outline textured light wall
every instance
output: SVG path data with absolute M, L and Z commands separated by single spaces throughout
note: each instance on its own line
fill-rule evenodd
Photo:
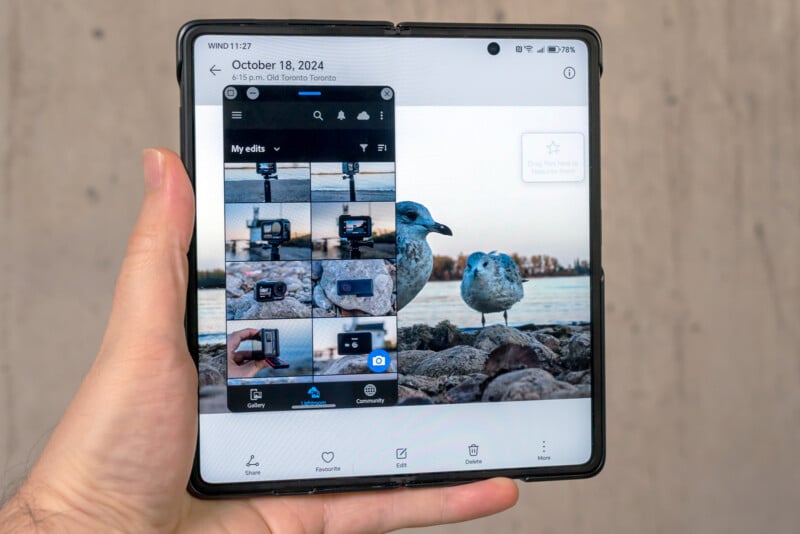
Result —
M 800 521 L 800 461 L 800 189 L 800 40 L 800 14 L 795 0 L 748 2 L 525 1 L 307 2 L 245 1 L 140 2 L 5 0 L 0 5 L 0 384 L 0 486 L 11 485 L 25 474 L 80 382 L 100 342 L 121 257 L 142 194 L 140 152 L 147 145 L 178 146 L 178 99 L 174 61 L 175 32 L 185 20 L 204 17 L 311 18 L 587 23 L 597 27 L 604 39 L 605 74 L 602 81 L 604 256 L 607 285 L 608 462 L 603 474 L 592 480 L 524 485 L 519 506 L 497 517 L 429 532 L 704 532 L 793 532 Z

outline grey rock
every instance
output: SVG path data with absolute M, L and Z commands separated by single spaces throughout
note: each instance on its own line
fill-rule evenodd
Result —
M 325 310 L 329 311 L 333 309 L 333 304 L 326 296 L 324 292 L 320 286 L 316 285 L 313 291 L 313 303 L 315 307 Z
M 559 340 L 554 336 L 545 333 L 539 332 L 534 332 L 531 337 L 536 341 L 540 342 L 552 351 L 560 354 L 561 346 Z
M 241 297 L 244 293 L 242 287 L 242 280 L 238 277 L 227 274 L 226 277 L 226 297 L 231 298 L 236 298 Z
M 332 363 L 320 374 L 329 375 L 367 374 L 372 373 L 367 364 L 368 355 L 350 355 L 339 358 Z M 397 369 L 394 357 L 386 373 L 396 372 Z
M 459 345 L 472 345 L 475 338 L 476 334 L 463 332 L 457 328 L 454 324 L 448 321 L 442 321 L 434 327 L 422 324 L 417 324 L 410 327 L 401 328 L 398 333 L 398 345 L 401 350 L 431 350 L 438 351 Z
M 576 386 L 574 390 L 563 390 L 555 392 L 550 398 L 555 399 L 560 399 L 583 398 L 591 397 L 591 385 L 587 384 L 580 384 Z
M 225 381 L 223 376 L 218 371 L 214 369 L 209 367 L 205 367 L 198 370 L 198 386 L 212 386 L 217 385 L 224 384 Z
M 473 347 L 460 345 L 433 354 L 429 357 L 419 359 L 413 364 L 407 366 L 407 373 L 435 377 L 479 373 L 483 368 L 487 357 L 487 353 Z
M 440 393 L 442 389 L 442 381 L 436 378 L 414 375 L 400 375 L 398 378 L 398 385 L 405 386 L 425 393 L 429 395 L 436 395 Z
M 420 361 L 428 358 L 435 354 L 434 351 L 426 350 L 410 350 L 408 351 L 400 351 L 398 354 L 398 368 L 400 373 L 410 373 L 412 369 L 416 368 Z
M 486 402 L 530 400 L 538 400 L 556 398 L 568 398 L 573 395 L 577 395 L 579 391 L 574 385 L 556 380 L 551 374 L 544 370 L 535 368 L 509 372 L 501 375 L 488 384 L 482 396 L 482 401 Z
M 482 391 L 485 383 L 488 377 L 484 374 L 478 373 L 463 380 L 457 385 L 446 390 L 441 396 L 441 402 L 446 403 L 456 403 L 477 402 L 481 400 Z
M 228 300 L 228 320 L 263 319 L 298 318 L 307 318 L 311 316 L 311 307 L 303 304 L 293 297 L 287 296 L 284 300 L 271 302 L 259 303 L 254 300 L 250 294 L 235 300 Z
M 492 376 L 511 371 L 529 368 L 543 368 L 549 371 L 554 370 L 556 355 L 541 343 L 531 342 L 525 346 L 510 344 L 501 345 L 490 353 L 483 370 L 486 374 Z
M 347 261 L 322 261 L 322 275 L 319 283 L 328 299 L 336 305 L 346 310 L 359 310 L 373 316 L 384 316 L 392 313 L 392 295 L 394 284 L 385 260 L 349 260 Z M 373 284 L 373 297 L 360 297 L 352 295 L 340 296 L 337 291 L 337 282 L 345 279 L 371 279 Z
M 311 271 L 312 280 L 316 281 L 320 279 L 322 275 L 322 263 L 319 261 L 314 261 L 312 264 L 312 273 Z
M 502 325 L 492 325 L 481 330 L 475 339 L 474 346 L 489 353 L 499 346 L 508 344 L 523 345 L 527 345 L 530 341 L 529 336 L 522 332 L 516 329 Z
M 287 293 L 291 294 L 302 290 L 304 286 L 302 282 L 296 277 L 289 277 L 283 279 L 283 280 L 287 287 Z
M 434 403 L 429 396 L 418 390 L 404 386 L 398 386 L 398 405 L 429 405 Z
M 591 383 L 591 371 L 588 369 L 580 371 L 571 371 L 563 373 L 557 377 L 559 380 L 570 383 L 574 385 L 588 384 L 589 386 Z
M 565 369 L 573 371 L 587 369 L 591 366 L 591 342 L 588 334 L 575 334 L 569 340 L 566 351 L 562 347 L 562 357 L 559 362 Z
M 527 348 L 534 352 L 541 365 L 537 367 L 542 367 L 548 370 L 547 367 L 556 365 L 558 358 L 557 354 L 542 343 L 536 341 L 532 341 L 527 344 Z

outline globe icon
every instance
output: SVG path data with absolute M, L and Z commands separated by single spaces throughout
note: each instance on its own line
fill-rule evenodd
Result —
M 375 395 L 377 391 L 377 387 L 372 384 L 367 384 L 364 388 L 364 394 L 369 397 L 371 397 Z

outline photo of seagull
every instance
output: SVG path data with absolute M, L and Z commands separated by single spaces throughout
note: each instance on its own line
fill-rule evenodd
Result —
M 396 209 L 397 265 L 397 310 L 403 309 L 422 289 L 429 280 L 433 267 L 433 253 L 426 239 L 429 233 L 433 232 L 449 236 L 454 235 L 449 227 L 434 220 L 426 207 L 421 204 L 410 201 L 398 202 Z
M 469 307 L 481 313 L 481 324 L 485 328 L 485 314 L 498 312 L 502 311 L 506 326 L 508 326 L 507 311 L 524 297 L 523 283 L 528 281 L 523 279 L 515 262 L 510 256 L 494 251 L 487 254 L 482 252 L 473 252 L 467 259 L 461 285 L 461 297 Z

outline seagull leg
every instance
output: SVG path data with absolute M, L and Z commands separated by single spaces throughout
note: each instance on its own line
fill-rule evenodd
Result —
M 507 310 L 504 310 L 503 317 L 504 315 L 505 325 L 506 326 L 508 326 Z
M 482 315 L 482 328 L 485 327 L 485 315 L 484 313 L 480 314 Z

